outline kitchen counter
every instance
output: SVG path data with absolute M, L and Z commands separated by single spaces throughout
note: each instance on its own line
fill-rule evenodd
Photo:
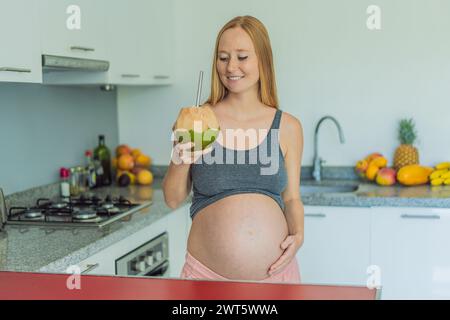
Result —
M 163 193 L 161 187 L 161 180 L 156 179 L 152 186 L 132 186 L 125 188 L 114 186 L 96 189 L 94 193 L 104 198 L 108 193 L 114 197 L 122 195 L 133 202 L 150 205 L 137 213 L 116 222 L 101 229 L 93 228 L 63 228 L 7 225 L 4 232 L 0 232 L 0 271 L 56 272 L 65 270 L 67 266 L 76 264 L 92 255 L 140 230 L 173 211 L 165 205 Z M 151 206 L 149 200 L 152 200 Z M 189 197 L 186 202 L 190 201 Z
M 138 213 L 132 215 L 130 221 L 119 221 L 107 227 L 103 230 L 94 229 L 29 227 L 15 226 L 6 226 L 5 231 L 0 232 L 0 271 L 56 272 L 64 270 L 67 266 L 75 264 L 142 229 L 174 210 L 166 206 L 161 186 L 162 179 L 156 179 L 151 187 L 135 186 L 124 188 L 115 186 L 98 189 L 94 193 L 104 196 L 109 193 L 114 196 L 123 195 L 132 201 L 145 204 L 152 198 L 152 204 Z M 407 187 L 399 186 L 383 187 L 355 180 L 324 180 L 320 182 L 309 180 L 301 180 L 301 186 L 325 186 L 336 185 L 359 186 L 355 192 L 337 193 L 321 193 L 302 195 L 303 205 L 314 206 L 347 206 L 358 207 L 387 206 L 396 207 L 400 206 L 450 208 L 450 186 L 434 188 L 427 186 Z M 185 202 L 186 205 L 192 200 L 190 195 Z
M 11 272 L 0 272 L 0 300 L 13 299 L 50 299 L 55 300 L 78 299 L 101 299 L 112 300 L 119 299 L 123 300 L 130 299 L 175 300 L 306 300 L 310 299 L 321 300 L 345 299 L 354 300 L 373 300 L 379 298 L 378 291 L 369 289 L 365 287 L 283 284 L 234 281 L 187 280 L 177 279 L 92 276 L 84 275 L 80 277 L 81 290 L 69 290 L 66 285 L 69 275 L 55 274 L 21 273 Z
M 304 205 L 315 206 L 338 206 L 361 207 L 422 207 L 445 208 L 450 208 L 450 186 L 443 186 L 435 187 L 428 185 L 424 185 L 408 187 L 397 184 L 392 186 L 380 186 L 374 183 L 365 182 L 358 180 L 330 180 L 332 179 L 319 182 L 312 180 L 301 180 L 301 186 L 354 186 L 358 188 L 355 192 L 332 193 L 321 193 L 302 195 L 302 201 Z

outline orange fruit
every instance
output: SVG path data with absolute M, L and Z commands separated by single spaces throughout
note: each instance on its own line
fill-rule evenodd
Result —
M 137 148 L 136 148 L 131 151 L 131 155 L 132 155 L 134 159 L 137 159 L 138 156 L 142 154 L 141 150 Z
M 147 167 L 150 166 L 151 162 L 151 158 L 145 155 L 141 154 L 136 159 L 136 165 L 143 167 Z
M 133 157 L 129 154 L 122 154 L 118 159 L 117 165 L 119 169 L 124 170 L 129 170 L 133 169 L 134 165 L 134 161 Z
M 126 154 L 130 154 L 131 150 L 129 146 L 124 144 L 123 145 L 119 145 L 116 149 L 116 156 L 119 157 L 122 155 Z

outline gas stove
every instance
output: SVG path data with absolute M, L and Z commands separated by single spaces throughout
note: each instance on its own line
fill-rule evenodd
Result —
M 117 197 L 107 196 L 103 199 L 95 195 L 88 196 L 82 195 L 76 198 L 72 197 L 65 201 L 51 201 L 50 199 L 42 198 L 37 200 L 35 206 L 29 207 L 10 207 L 6 221 L 7 225 L 23 225 L 46 226 L 69 227 L 90 227 L 101 228 L 114 222 L 124 218 L 150 205 L 152 203 L 139 204 L 133 203 L 122 196 Z

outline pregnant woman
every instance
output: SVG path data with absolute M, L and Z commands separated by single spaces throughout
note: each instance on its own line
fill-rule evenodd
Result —
M 166 204 L 172 208 L 177 207 L 187 198 L 193 186 L 193 200 L 190 210 L 192 223 L 187 246 L 186 259 L 181 275 L 185 279 L 244 280 L 263 282 L 277 282 L 300 283 L 300 273 L 295 255 L 303 243 L 304 227 L 304 211 L 299 192 L 301 160 L 303 148 L 303 133 L 300 121 L 293 116 L 279 109 L 270 40 L 265 27 L 258 19 L 249 16 L 235 18 L 226 24 L 219 33 L 216 42 L 211 83 L 211 94 L 207 102 L 199 108 L 212 108 L 220 126 L 220 132 L 215 142 L 203 151 L 190 152 L 191 143 L 175 143 L 172 156 L 182 160 L 174 164 L 173 157 L 163 182 L 163 188 Z M 258 132 L 255 136 L 242 138 L 242 132 Z M 202 161 L 208 156 L 222 161 Z M 253 163 L 249 159 L 256 153 L 258 158 Z M 234 155 L 234 162 L 230 163 L 230 154 Z M 238 158 L 246 161 L 236 163 Z M 229 135 L 230 129 L 235 135 Z

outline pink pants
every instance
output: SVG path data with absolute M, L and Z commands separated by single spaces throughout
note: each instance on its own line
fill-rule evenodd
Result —
M 186 260 L 181 273 L 180 277 L 183 279 L 195 279 L 218 280 L 225 280 L 234 281 L 218 274 L 213 271 L 196 259 L 187 251 L 185 258 Z M 294 258 L 284 269 L 273 275 L 261 280 L 248 280 L 251 281 L 259 282 L 276 283 L 291 283 L 300 284 L 300 274 L 298 264 L 296 259 Z

